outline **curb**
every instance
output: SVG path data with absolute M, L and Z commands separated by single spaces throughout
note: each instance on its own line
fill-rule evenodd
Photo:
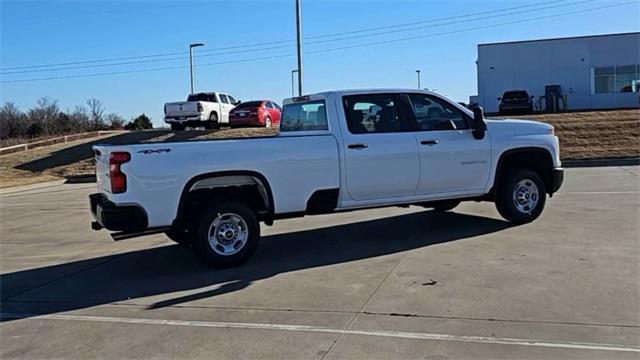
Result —
M 636 157 L 632 158 L 622 158 L 600 159 L 574 160 L 562 160 L 562 166 L 565 168 L 597 167 L 618 166 L 629 166 L 640 165 L 640 157 Z

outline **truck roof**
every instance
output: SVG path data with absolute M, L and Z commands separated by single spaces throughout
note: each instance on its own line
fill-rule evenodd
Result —
M 362 89 L 349 89 L 335 90 L 327 91 L 303 95 L 312 98 L 325 98 L 331 96 L 339 96 L 347 94 L 351 95 L 355 94 L 364 93 L 403 93 L 407 92 L 418 93 L 416 92 L 422 93 L 429 94 L 437 96 L 443 96 L 438 94 L 431 91 L 419 89 L 411 88 L 364 88 Z M 288 104 L 294 102 L 293 99 L 296 99 L 296 97 L 292 98 L 287 98 L 283 100 L 283 104 Z

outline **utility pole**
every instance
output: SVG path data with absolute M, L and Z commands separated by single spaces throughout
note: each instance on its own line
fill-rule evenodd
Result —
M 417 74 L 417 81 L 418 89 L 421 89 L 421 74 L 420 76 L 421 70 L 415 70 Z
M 292 97 L 295 97 L 295 92 L 294 75 L 295 73 L 299 73 L 298 72 L 297 68 L 296 70 L 291 70 L 291 85 Z
M 190 70 L 190 78 L 191 90 L 190 94 L 194 94 L 194 80 L 193 59 L 193 48 L 198 47 L 204 46 L 204 44 L 202 43 L 195 43 L 189 45 L 189 50 Z
M 300 0 L 296 0 L 296 22 L 297 44 L 297 61 L 298 83 L 298 96 L 302 96 L 303 92 L 303 78 L 302 57 L 302 51 L 301 46 L 302 48 L 301 40 L 302 42 L 301 33 L 301 9 Z

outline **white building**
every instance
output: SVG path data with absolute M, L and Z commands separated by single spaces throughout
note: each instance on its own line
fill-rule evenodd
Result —
M 637 108 L 640 104 L 640 32 L 537 40 L 484 44 L 478 45 L 478 56 L 477 67 L 478 89 L 477 102 L 490 114 L 498 111 L 499 98 L 507 90 L 525 90 L 531 95 L 535 96 L 534 101 L 540 100 L 543 111 L 545 107 L 545 90 L 548 85 L 560 85 L 562 95 L 566 97 L 568 110 L 577 110 L 624 108 Z

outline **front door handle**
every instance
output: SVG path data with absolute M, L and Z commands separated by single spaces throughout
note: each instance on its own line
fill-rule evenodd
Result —
M 431 146 L 439 144 L 439 140 L 433 139 L 429 140 L 423 140 L 421 141 L 421 145 L 427 145 Z
M 348 147 L 350 149 L 364 149 L 368 148 L 368 145 L 363 143 L 358 143 L 360 144 L 349 144 Z

